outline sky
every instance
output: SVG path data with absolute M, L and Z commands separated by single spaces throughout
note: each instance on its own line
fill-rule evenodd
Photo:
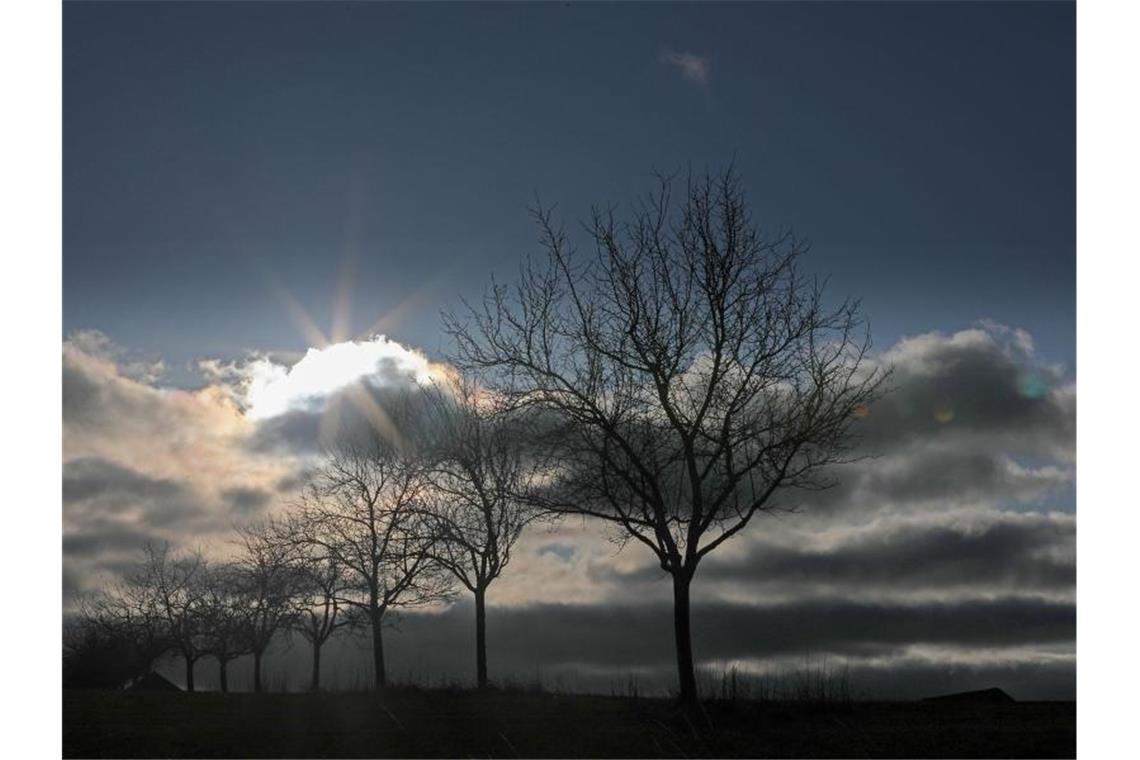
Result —
M 321 415 L 351 379 L 362 377 L 376 389 L 407 383 L 446 360 L 439 310 L 481 294 L 492 273 L 508 281 L 539 238 L 527 207 L 552 204 L 571 232 L 593 203 L 624 207 L 653 186 L 653 172 L 713 171 L 733 162 L 766 229 L 790 228 L 812 245 L 804 266 L 829 278 L 830 292 L 861 297 L 875 343 L 874 362 L 895 367 L 894 390 L 864 423 L 865 441 L 878 454 L 792 518 L 767 521 L 716 553 L 697 580 L 696 655 L 705 664 L 732 662 L 760 671 L 819 655 L 843 658 L 876 693 L 912 695 L 906 686 L 1004 686 L 1017 697 L 1070 697 L 1075 684 L 1075 10 L 1069 3 L 964 4 L 498 5 L 69 3 L 63 8 L 64 578 L 68 596 L 127 566 L 147 538 L 221 547 L 232 524 L 280 509 L 319 440 Z M 636 666 L 649 678 L 669 670 L 668 587 L 649 555 L 615 548 L 599 525 L 565 523 L 532 532 L 491 597 L 491 667 L 528 674 L 537 666 L 596 684 Z M 463 652 L 468 607 L 409 617 L 393 644 L 394 670 L 413 671 L 428 652 Z M 430 667 L 462 675 L 469 663 L 452 654 Z M 632 630 L 660 646 L 628 647 Z M 532 635 L 548 626 L 574 636 Z

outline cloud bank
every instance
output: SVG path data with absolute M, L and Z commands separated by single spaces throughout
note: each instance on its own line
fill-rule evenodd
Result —
M 695 653 L 704 666 L 731 662 L 758 673 L 810 656 L 840 658 L 878 694 L 907 695 L 907 677 L 948 687 L 1005 685 L 1024 698 L 1070 694 L 1075 677 L 1075 387 L 1062 369 L 1039 361 L 1029 334 L 992 324 L 906 338 L 873 358 L 893 370 L 890 392 L 856 422 L 862 461 L 838 468 L 835 489 L 786 495 L 798 514 L 764 517 L 701 564 L 695 583 Z M 441 369 L 418 352 L 386 338 L 311 350 L 292 365 L 259 354 L 237 362 L 202 361 L 200 387 L 185 390 L 164 385 L 162 360 L 136 357 L 96 332 L 73 335 L 63 343 L 64 469 L 63 473 L 65 594 L 82 593 L 127 567 L 148 538 L 225 553 L 232 525 L 285 508 L 324 440 L 373 421 L 368 414 Z M 619 552 L 602 525 L 567 519 L 526 533 L 504 575 L 491 589 L 489 627 L 492 668 L 502 673 L 544 671 L 600 688 L 624 667 L 670 682 L 669 585 L 652 557 L 634 545 Z M 389 637 L 394 672 L 429 671 L 441 677 L 468 677 L 470 610 L 463 603 L 433 614 L 409 615 Z M 343 643 L 345 669 L 360 668 L 354 643 Z M 303 652 L 280 653 L 280 667 L 302 667 Z

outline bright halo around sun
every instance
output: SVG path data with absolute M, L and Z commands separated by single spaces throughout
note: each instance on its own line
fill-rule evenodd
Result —
M 330 395 L 364 378 L 405 372 L 419 384 L 429 384 L 444 371 L 420 353 L 382 335 L 378 335 L 364 341 L 348 341 L 331 344 L 323 348 L 310 348 L 301 360 L 289 368 L 265 358 L 255 360 L 246 366 L 247 384 L 246 388 L 247 416 L 252 419 L 263 419 L 279 415 L 293 409 L 305 408 L 316 400 Z

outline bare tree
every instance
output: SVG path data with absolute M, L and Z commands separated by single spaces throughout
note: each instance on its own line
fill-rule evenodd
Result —
M 701 559 L 745 528 L 756 514 L 795 507 L 794 489 L 825 488 L 832 482 L 829 465 L 849 458 L 851 424 L 858 410 L 875 396 L 883 376 L 862 364 L 869 347 L 854 300 L 826 306 L 821 283 L 802 275 L 797 266 L 803 249 L 789 233 L 767 238 L 753 224 L 736 175 L 731 171 L 690 181 L 681 204 L 672 203 L 668 178 L 622 224 L 611 210 L 595 210 L 586 226 L 594 252 L 585 259 L 574 251 L 548 211 L 536 210 L 546 254 L 545 266 L 526 264 L 514 289 L 494 282 L 481 303 L 445 317 L 446 328 L 457 344 L 459 367 L 477 372 L 484 385 L 518 405 L 545 409 L 560 425 L 545 441 L 561 462 L 545 501 L 554 510 L 600 518 L 617 526 L 622 541 L 635 540 L 652 550 L 673 581 L 675 641 L 681 700 L 690 705 L 697 701 L 690 626 L 690 584 Z
M 428 445 L 431 458 L 431 487 L 424 500 L 433 532 L 438 539 L 432 555 L 474 596 L 476 619 L 476 668 L 478 688 L 488 686 L 486 643 L 486 594 L 491 583 L 501 575 L 511 558 L 511 551 L 526 525 L 540 515 L 528 495 L 541 468 L 538 459 L 524 449 L 522 431 L 525 421 L 518 415 L 512 415 L 470 381 L 457 377 L 454 382 L 425 390 L 431 400 Z
M 339 630 L 357 628 L 363 620 L 359 609 L 345 604 L 341 601 L 351 589 L 351 580 L 337 560 L 304 539 L 295 528 L 283 539 L 300 550 L 293 555 L 294 570 L 297 581 L 293 595 L 294 614 L 291 621 L 292 629 L 310 644 L 312 656 L 310 691 L 320 691 L 321 656 L 323 645 Z
M 201 605 L 204 594 L 202 583 L 206 563 L 199 552 L 179 556 L 172 554 L 169 542 L 158 546 L 148 543 L 144 550 L 144 558 L 135 583 L 149 595 L 156 610 L 165 622 L 165 635 L 173 647 L 185 660 L 186 689 L 191 692 L 195 690 L 194 664 L 205 654 L 200 645 L 202 628 Z
M 360 609 L 371 629 L 375 685 L 378 690 L 386 685 L 383 639 L 384 616 L 393 609 L 427 604 L 447 597 L 451 578 L 430 559 L 434 539 L 426 528 L 420 501 L 425 487 L 424 468 L 420 457 L 400 442 L 374 435 L 364 442 L 344 442 L 334 447 L 302 492 L 300 517 L 306 542 L 316 551 L 316 556 L 344 570 L 346 580 L 337 603 Z
M 245 591 L 240 569 L 234 564 L 216 564 L 203 568 L 201 576 L 202 592 L 200 603 L 200 650 L 217 660 L 219 668 L 219 688 L 223 693 L 228 692 L 228 666 L 231 661 L 250 652 Z
M 298 587 L 300 579 L 294 557 L 296 551 L 295 544 L 281 539 L 281 530 L 271 521 L 237 528 L 240 551 L 233 568 L 241 599 L 241 621 L 247 647 L 253 658 L 253 684 L 255 692 L 262 692 L 262 657 L 277 634 L 288 629 L 296 614 L 293 597 Z

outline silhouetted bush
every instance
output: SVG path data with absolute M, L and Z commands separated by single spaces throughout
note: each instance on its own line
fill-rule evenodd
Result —
M 142 651 L 132 636 L 125 630 L 107 626 L 101 626 L 84 620 L 67 625 L 64 633 L 63 688 L 104 689 L 119 689 L 132 681 L 145 675 L 150 669 L 151 660 Z

